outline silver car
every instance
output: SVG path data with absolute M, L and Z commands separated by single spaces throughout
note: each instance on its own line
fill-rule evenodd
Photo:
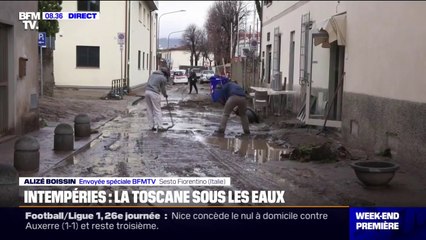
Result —
M 210 82 L 210 79 L 213 75 L 214 77 L 214 71 L 212 70 L 204 70 L 201 72 L 200 83 L 209 82 Z

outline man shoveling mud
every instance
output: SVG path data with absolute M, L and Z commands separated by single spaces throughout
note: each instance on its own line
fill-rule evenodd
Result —
M 149 77 L 147 85 L 145 89 L 145 95 L 147 107 L 147 111 L 148 121 L 152 130 L 155 131 L 156 127 L 158 131 L 163 131 L 167 130 L 162 127 L 161 97 L 160 95 L 160 91 L 167 100 L 168 96 L 166 92 L 166 87 L 168 76 L 168 69 L 164 68 L 161 68 L 161 71 L 154 71 L 150 77 Z
M 247 106 L 246 95 L 244 89 L 234 82 L 230 81 L 222 86 L 221 92 L 219 100 L 224 105 L 224 110 L 219 129 L 215 131 L 215 134 L 224 134 L 226 128 L 227 122 L 229 118 L 231 113 L 236 106 L 238 107 L 238 115 L 240 116 L 241 122 L 243 128 L 244 134 L 250 134 L 248 116 L 247 118 L 246 111 Z

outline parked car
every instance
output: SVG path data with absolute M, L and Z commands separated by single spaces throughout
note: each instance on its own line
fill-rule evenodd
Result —
M 198 81 L 200 79 L 201 75 L 201 69 L 199 68 L 192 68 L 190 72 L 187 74 L 190 74 L 193 70 L 196 74 L 197 78 Z
M 188 77 L 186 75 L 186 71 L 184 70 L 173 70 L 172 84 L 175 85 L 173 84 L 181 83 L 188 84 Z
M 210 79 L 213 75 L 214 77 L 214 71 L 212 70 L 204 70 L 201 72 L 200 83 L 209 82 L 210 82 Z

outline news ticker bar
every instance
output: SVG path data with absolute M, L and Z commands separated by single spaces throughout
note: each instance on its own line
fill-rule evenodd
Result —
M 426 208 L 400 207 L 396 208 L 372 207 L 323 207 L 319 206 L 303 207 L 292 206 L 286 207 L 271 207 L 259 206 L 245 207 L 237 206 L 224 208 L 220 206 L 198 206 L 189 207 L 169 206 L 165 207 L 153 206 L 145 206 L 121 208 L 114 206 L 92 206 L 87 208 L 75 207 L 46 207 L 42 208 L 28 207 L 0 209 L 0 215 L 9 217 L 0 218 L 0 225 L 7 231 L 30 236 L 40 235 L 48 233 L 50 237 L 58 237 L 62 234 L 79 233 L 83 234 L 87 237 L 93 234 L 99 237 L 103 234 L 119 236 L 124 233 L 131 235 L 140 236 L 140 231 L 144 230 L 144 237 L 151 237 L 158 238 L 179 236 L 186 239 L 214 238 L 219 239 L 251 239 L 255 236 L 263 236 L 259 239 L 266 239 L 279 237 L 287 239 L 343 239 L 357 240 L 374 239 L 411 240 L 426 239 Z
M 2 209 L 1 216 L 11 216 L 7 218 L 0 218 L 0 225 L 6 230 L 21 238 L 42 238 L 48 236 L 53 239 L 60 239 L 72 237 L 73 240 L 80 235 L 85 239 L 93 237 L 97 239 L 105 237 L 109 239 L 128 237 L 140 239 L 142 235 L 144 239 L 255 239 L 254 236 L 259 239 L 280 239 L 315 239 L 319 236 L 329 236 L 323 239 L 336 239 L 343 240 L 348 238 L 348 211 L 339 209 L 296 209 L 228 208 L 221 209 L 211 208 L 149 208 L 75 208 L 71 209 L 57 208 L 26 208 Z M 311 219 L 319 215 L 327 215 L 329 219 Z
M 228 177 L 19 177 L 19 186 L 142 186 L 140 185 L 149 186 L 231 186 L 231 179 Z

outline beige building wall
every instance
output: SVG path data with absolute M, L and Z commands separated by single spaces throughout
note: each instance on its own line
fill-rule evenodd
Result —
M 171 69 L 179 69 L 179 66 L 183 65 L 184 66 L 190 66 L 190 58 L 191 54 L 189 50 L 174 50 L 172 49 L 171 51 L 167 51 L 167 50 L 162 53 L 162 58 L 167 59 L 171 58 Z M 197 64 L 198 68 L 203 66 L 203 61 L 201 57 L 200 58 Z M 207 64 L 209 67 L 209 61 L 205 60 L 204 64 Z M 214 59 L 212 54 L 211 56 L 210 54 L 210 59 Z M 214 60 L 212 63 L 212 68 L 214 65 Z
M 401 100 L 426 103 L 426 83 L 425 79 L 426 73 L 426 29 L 418 24 L 426 21 L 426 2 L 396 2 L 347 2 L 348 9 L 347 36 L 347 44 L 346 65 L 347 80 L 345 84 L 345 91 Z
M 300 40 L 301 16 L 309 11 L 311 20 L 318 22 L 338 13 L 347 11 L 347 40 L 345 56 L 345 68 L 346 76 L 344 90 L 349 92 L 362 93 L 370 95 L 417 102 L 426 102 L 426 94 L 421 90 L 426 89 L 426 81 L 422 80 L 426 73 L 424 66 L 426 62 L 426 55 L 418 49 L 426 49 L 426 29 L 420 27 L 413 23 L 426 21 L 426 17 L 423 13 L 426 8 L 426 2 L 358 2 L 330 1 L 326 2 L 316 1 L 295 1 L 289 2 L 273 1 L 272 5 L 264 7 L 264 20 L 262 39 L 262 51 L 265 51 L 267 44 L 271 44 L 274 52 L 273 35 L 274 27 L 279 27 L 281 34 L 281 56 L 280 69 L 283 73 L 283 78 L 289 76 L 289 56 L 290 32 L 295 31 L 294 87 L 298 87 L 300 56 Z M 320 63 L 313 65 L 313 72 L 321 71 L 321 59 L 327 60 L 327 54 L 323 53 L 323 57 L 313 58 Z M 318 86 L 325 86 L 325 81 L 317 81 Z M 271 35 L 270 41 L 265 40 L 269 31 Z M 327 75 L 324 71 L 321 75 Z
M 152 56 L 155 56 L 155 40 L 151 35 L 151 31 L 155 31 L 155 21 L 153 26 L 151 25 L 153 21 L 150 10 L 145 1 L 130 1 L 131 17 L 130 46 L 130 61 L 129 68 L 130 86 L 137 86 L 147 82 L 150 72 L 150 61 L 152 61 Z M 141 64 L 137 64 L 139 60 Z M 140 60 L 139 57 L 139 50 L 140 52 Z
M 271 5 L 264 3 L 263 16 L 263 22 L 274 21 L 279 19 L 288 12 L 290 12 L 299 7 L 300 3 L 300 1 L 271 1 L 272 3 Z
M 6 109 L 3 109 L 2 115 L 7 114 L 7 128 L 6 132 L 0 133 L 0 137 L 5 134 L 15 134 L 19 135 L 39 128 L 38 123 L 38 119 L 39 113 L 38 109 L 39 87 L 38 41 L 38 31 L 25 30 L 22 22 L 18 20 L 18 13 L 23 11 L 28 12 L 37 12 L 37 2 L 31 1 L 6 1 L 0 3 L 0 24 L 6 29 L 4 30 L 6 40 L 2 44 L 7 44 L 7 53 L 5 57 L 7 63 L 6 70 L 6 74 L 7 87 L 5 84 L 3 90 L 7 88 L 7 104 Z M 28 59 L 25 63 L 26 71 L 25 76 L 19 77 L 19 58 Z
M 273 1 L 271 6 L 264 6 L 264 13 L 262 39 L 262 52 L 266 50 L 266 45 L 271 44 L 274 52 L 274 27 L 279 27 L 281 35 L 280 68 L 284 78 L 289 76 L 289 63 L 290 33 L 294 31 L 295 50 L 294 65 L 294 89 L 303 92 L 304 88 L 299 85 L 301 20 L 303 14 L 309 13 L 314 25 L 336 14 L 346 12 L 346 42 L 344 60 L 344 70 L 346 74 L 344 79 L 342 100 L 341 129 L 345 141 L 363 148 L 372 154 L 389 149 L 394 160 L 403 164 L 414 164 L 419 170 L 424 169 L 424 165 L 426 126 L 424 122 L 426 115 L 426 82 L 423 78 L 426 74 L 426 56 L 423 51 L 426 47 L 426 29 L 418 25 L 426 20 L 424 13 L 426 2 L 372 2 L 338 1 L 321 2 L 313 1 L 287 2 Z M 318 54 L 313 56 L 312 77 L 314 88 L 324 88 L 327 72 L 327 53 L 323 48 Z M 302 102 L 295 100 L 293 110 L 297 111 Z M 269 41 L 266 40 L 268 31 L 271 36 Z
M 190 55 L 191 55 L 189 50 L 172 50 L 168 52 L 164 52 L 162 55 L 162 57 L 166 59 L 170 59 L 171 69 L 179 69 L 179 66 L 183 65 L 188 66 L 190 65 Z
M 283 78 L 289 79 L 290 35 L 294 31 L 295 50 L 294 65 L 294 74 L 293 89 L 300 89 L 299 81 L 300 71 L 300 47 L 301 25 L 301 16 L 307 13 L 310 13 L 310 19 L 316 22 L 320 22 L 338 13 L 346 11 L 345 2 L 329 1 L 324 2 L 322 1 L 273 1 L 270 6 L 265 5 L 263 15 L 262 44 L 262 52 L 264 52 L 266 53 L 266 46 L 270 44 L 272 48 L 271 51 L 273 53 L 276 46 L 274 46 L 274 28 L 279 27 L 279 32 L 281 33 L 280 68 Z M 318 61 L 323 61 L 327 57 L 327 53 L 323 53 L 315 59 Z M 270 32 L 270 40 L 267 42 L 267 33 Z M 323 86 L 325 84 L 323 80 L 319 85 Z M 272 77 L 272 66 L 271 68 L 271 79 Z M 260 54 L 264 57 L 264 53 Z
M 102 87 L 111 87 L 111 80 L 120 78 L 121 72 L 120 49 L 117 43 L 117 32 L 125 32 L 125 2 L 115 1 L 100 1 L 100 20 L 87 21 L 83 20 L 79 21 L 63 20 L 59 22 L 60 31 L 56 36 L 56 48 L 54 52 L 54 63 L 55 85 L 60 86 Z M 100 46 L 100 68 L 84 67 L 76 67 L 76 45 L 89 46 Z M 62 12 L 70 12 L 77 11 L 77 1 L 63 1 L 62 6 Z M 123 50 L 123 63 L 124 61 L 124 48 Z
M 54 62 L 55 81 L 56 85 L 64 87 L 69 86 L 97 88 L 110 88 L 112 79 L 119 79 L 128 69 L 130 87 L 135 87 L 147 82 L 151 68 L 155 68 L 155 62 L 150 62 L 155 59 L 156 49 L 156 29 L 155 14 L 151 12 L 147 1 L 129 1 L 130 17 L 130 32 L 126 34 L 130 41 L 129 46 L 123 46 L 122 54 L 117 39 L 117 33 L 126 33 L 125 17 L 126 19 L 126 1 L 100 1 L 100 19 L 93 21 L 60 21 L 60 31 L 57 35 Z M 76 67 L 76 45 L 89 46 L 100 46 L 100 68 L 88 67 Z M 62 12 L 69 12 L 77 11 L 77 1 L 64 1 Z M 125 59 L 127 47 L 129 48 L 129 62 Z M 123 67 L 121 70 L 121 63 Z

